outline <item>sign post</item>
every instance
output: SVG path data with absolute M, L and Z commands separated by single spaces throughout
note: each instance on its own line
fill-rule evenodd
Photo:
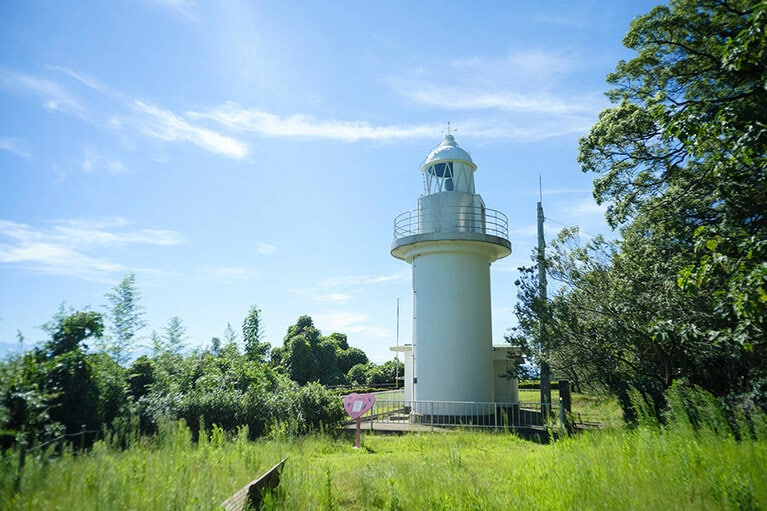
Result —
M 352 393 L 344 397 L 344 406 L 345 410 L 350 417 L 356 421 L 356 435 L 355 448 L 360 448 L 361 416 L 368 411 L 371 410 L 375 402 L 375 394 L 362 394 Z

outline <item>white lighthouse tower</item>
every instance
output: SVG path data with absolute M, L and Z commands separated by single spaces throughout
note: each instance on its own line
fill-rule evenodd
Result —
M 430 152 L 423 163 L 424 193 L 418 200 L 418 208 L 395 217 L 391 255 L 412 264 L 413 299 L 413 345 L 404 352 L 412 357 L 410 371 L 406 360 L 405 397 L 414 400 L 414 412 L 423 414 L 433 410 L 434 402 L 453 402 L 442 406 L 439 415 L 462 415 L 472 406 L 465 403 L 489 403 L 495 400 L 496 379 L 492 338 L 490 277 L 490 264 L 511 254 L 507 217 L 500 212 L 486 208 L 481 196 L 475 192 L 474 175 L 477 168 L 469 154 L 457 144 L 453 135 L 448 133 L 439 145 Z

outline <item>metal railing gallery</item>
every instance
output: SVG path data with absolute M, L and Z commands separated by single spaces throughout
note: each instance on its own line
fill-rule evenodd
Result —
M 485 234 L 508 239 L 508 220 L 506 215 L 496 210 L 481 207 L 467 206 L 445 206 L 438 208 L 421 208 L 408 211 L 397 216 L 394 221 L 394 240 L 413 235 L 433 233 L 435 232 L 446 233 L 471 232 Z

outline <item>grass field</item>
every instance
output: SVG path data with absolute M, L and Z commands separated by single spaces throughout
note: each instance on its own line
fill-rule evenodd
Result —
M 156 439 L 136 441 L 126 450 L 117 450 L 102 441 L 86 454 L 54 456 L 39 451 L 27 457 L 18 492 L 14 488 L 18 456 L 11 452 L 3 457 L 0 509 L 124 510 L 215 510 L 223 500 L 284 457 L 288 457 L 278 495 L 266 503 L 266 509 L 382 510 L 441 509 L 526 509 L 557 510 L 586 509 L 767 509 L 767 425 L 757 422 L 754 437 L 738 441 L 715 425 L 695 431 L 683 420 L 663 429 L 652 425 L 634 429 L 614 428 L 590 432 L 544 445 L 527 442 L 510 434 L 463 431 L 448 434 L 364 435 L 361 449 L 356 450 L 351 435 L 317 434 L 299 438 L 273 438 L 250 443 L 244 433 L 229 439 L 218 429 L 197 445 L 191 442 L 189 431 L 182 425 L 169 424 Z

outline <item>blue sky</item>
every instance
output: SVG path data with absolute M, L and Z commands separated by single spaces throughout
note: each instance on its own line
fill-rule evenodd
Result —
M 400 300 L 400 344 L 411 342 L 410 267 L 389 254 L 394 216 L 415 207 L 423 188 L 419 166 L 430 149 L 439 143 L 449 120 L 458 143 L 471 154 L 478 167 L 474 183 L 488 206 L 508 215 L 513 254 L 492 266 L 494 342 L 499 343 L 514 320 L 516 267 L 527 263 L 535 240 L 535 207 L 541 175 L 549 239 L 565 223 L 592 233 L 609 232 L 591 193 L 592 176 L 582 174 L 576 161 L 577 142 L 607 105 L 604 79 L 619 59 L 633 56 L 620 43 L 632 19 L 650 9 L 655 2 L 610 0 L 518 2 L 285 2 L 269 1 L 117 0 L 65 2 L 1 2 L 0 14 L 0 342 L 14 343 L 19 329 L 29 344 L 47 338 L 40 328 L 62 304 L 104 311 L 105 295 L 128 273 L 134 271 L 149 325 L 140 333 L 146 337 L 173 316 L 182 317 L 192 345 L 204 345 L 224 332 L 228 322 L 238 329 L 251 304 L 261 308 L 267 342 L 280 346 L 287 328 L 302 314 L 310 314 L 324 335 L 339 330 L 378 363 L 393 357 L 388 348 L 396 343 L 396 300 Z

